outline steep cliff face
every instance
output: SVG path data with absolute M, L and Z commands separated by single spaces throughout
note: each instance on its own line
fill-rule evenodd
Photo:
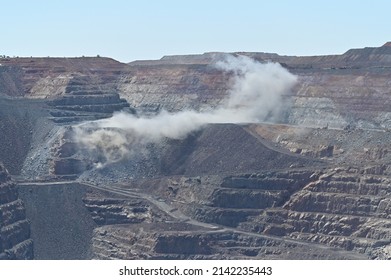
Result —
M 11 180 L 9 174 L 2 164 L 0 164 L 0 259 L 33 259 L 33 243 L 30 237 L 30 224 L 28 220 L 26 220 L 25 208 L 22 200 L 18 198 L 18 193 L 15 185 Z

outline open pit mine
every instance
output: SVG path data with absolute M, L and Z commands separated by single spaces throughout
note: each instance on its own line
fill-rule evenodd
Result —
M 391 42 L 382 46 L 350 50 L 340 55 L 312 56 L 281 56 L 269 53 L 207 53 L 199 55 L 166 56 L 159 60 L 135 61 L 127 64 L 101 57 L 63 58 L 0 58 L 0 259 L 391 259 Z

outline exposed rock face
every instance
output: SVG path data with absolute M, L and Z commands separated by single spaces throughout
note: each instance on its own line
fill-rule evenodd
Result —
M 31 222 L 31 237 L 34 241 L 34 258 L 46 260 L 51 259 L 91 259 L 91 253 L 90 244 L 93 230 L 96 226 L 91 216 L 88 212 L 83 202 L 83 198 L 86 192 L 86 188 L 76 183 L 68 182 L 40 182 L 36 183 L 19 183 L 17 187 L 21 197 L 25 203 L 26 214 Z
M 114 111 L 118 111 L 130 106 L 124 99 L 121 99 L 116 91 L 116 85 L 113 81 L 106 77 L 99 79 L 93 76 L 75 74 L 68 82 L 66 86 L 64 95 L 59 98 L 49 102 L 49 103 L 54 109 L 50 112 L 53 117 L 52 120 L 58 123 L 64 123 L 75 122 L 85 120 L 92 120 L 100 118 L 110 117 Z
M 212 61 L 209 58 L 205 64 L 191 63 L 171 62 L 169 58 L 162 61 L 150 62 L 131 63 L 127 68 L 122 75 L 119 89 L 123 97 L 133 106 L 142 108 L 151 104 L 158 104 L 167 110 L 172 111 L 176 111 L 184 109 L 201 109 L 208 106 L 216 106 L 227 94 L 230 84 L 228 75 L 208 64 Z
M 22 81 L 21 80 L 23 75 L 22 71 L 19 67 L 13 66 L 8 66 L 4 65 L 4 60 L 2 60 L 2 64 L 0 68 L 0 91 L 1 95 L 16 96 L 22 96 L 24 92 L 23 85 Z
M 37 118 L 41 114 L 37 112 L 37 104 L 30 104 L 22 100 L 13 100 L 3 99 L 0 97 L 0 160 L 7 166 L 7 170 L 12 174 L 20 174 L 24 161 L 31 146 L 33 135 L 33 131 Z
M 378 247 L 387 247 L 390 242 L 390 236 L 389 193 L 389 178 L 373 175 L 362 176 L 342 171 L 327 173 L 310 183 L 290 197 L 283 206 L 268 210 L 261 215 L 247 221 L 243 226 L 259 232 L 267 233 L 323 243 L 350 250 L 354 250 L 371 255 L 374 258 L 378 257 L 376 251 Z M 391 258 L 385 254 L 381 258 Z
M 182 214 L 174 205 L 167 204 L 162 200 L 154 200 L 148 196 L 144 198 L 139 197 L 136 201 L 132 196 L 136 194 L 126 188 L 110 188 L 106 190 L 110 192 L 116 191 L 116 195 L 123 194 L 122 198 L 98 199 L 104 194 L 95 192 L 88 194 L 87 206 L 101 226 L 95 229 L 92 241 L 92 250 L 95 258 L 102 259 L 315 259 L 360 259 L 366 257 L 355 253 L 347 254 L 343 251 L 337 250 L 324 246 L 313 246 L 309 243 L 301 242 L 292 242 L 279 238 L 268 237 L 257 233 L 250 233 L 223 226 L 214 226 L 194 220 L 190 217 Z
M 148 221 L 150 222 L 152 218 L 152 214 L 150 210 L 150 206 L 142 200 L 138 199 L 134 199 L 126 200 L 119 198 L 91 197 L 88 197 L 83 200 L 87 208 L 91 213 L 92 217 L 96 224 L 100 225 L 121 224 L 128 224 L 139 223 L 144 221 Z
M 342 259 L 346 258 L 353 259 L 360 259 L 360 256 L 352 254 L 348 256 L 337 250 L 327 250 L 327 248 L 321 248 L 315 249 L 303 243 L 291 243 L 266 237 L 256 236 L 249 236 L 241 233 L 219 231 L 213 232 L 205 232 L 202 228 L 190 227 L 186 227 L 176 224 L 155 224 L 158 228 L 151 227 L 151 224 L 142 224 L 135 226 L 126 226 L 122 225 L 114 227 L 110 226 L 102 227 L 96 230 L 93 240 L 93 245 L 96 257 L 100 259 L 215 259 L 219 260 L 224 259 Z
M 22 96 L 30 98 L 51 98 L 64 95 L 66 93 L 69 83 L 74 82 L 74 76 L 88 76 L 93 79 L 95 83 L 108 85 L 114 82 L 123 69 L 123 64 L 111 59 L 95 57 L 97 58 L 17 58 L 15 59 L 11 58 L 1 59 L 0 73 L 3 73 L 2 94 L 6 94 L 10 96 Z
M 292 104 L 283 124 L 208 125 L 182 139 L 165 139 L 157 143 L 141 146 L 137 153 L 121 161 L 96 169 L 96 158 L 85 154 L 72 137 L 72 126 L 86 121 L 109 117 L 118 110 L 151 117 L 163 109 L 173 112 L 184 109 L 202 110 L 219 106 L 229 93 L 233 76 L 216 68 L 214 62 L 226 54 L 216 53 L 188 56 L 168 56 L 156 61 L 141 61 L 125 64 L 104 58 L 78 58 L 72 59 L 46 58 L 0 59 L 0 158 L 13 175 L 19 175 L 20 185 L 20 192 L 26 202 L 27 216 L 32 220 L 31 231 L 36 243 L 36 258 L 167 259 L 356 259 L 365 258 L 390 259 L 391 237 L 390 165 L 391 159 L 390 129 L 391 125 L 391 46 L 388 42 L 382 47 L 350 50 L 341 55 L 305 57 L 282 56 L 263 53 L 233 53 L 248 56 L 260 62 L 278 62 L 298 76 L 298 81 L 291 94 L 283 97 Z M 0 172 L 1 258 L 32 258 L 31 241 L 22 203 L 7 176 Z M 66 229 L 68 237 L 59 243 L 57 238 Z
M 1 163 L 0 166 L 0 259 L 33 259 L 33 243 L 30 237 L 30 224 L 28 220 L 26 220 L 25 208 L 22 200 L 18 198 L 18 193 L 14 183 L 11 181 L 7 171 Z

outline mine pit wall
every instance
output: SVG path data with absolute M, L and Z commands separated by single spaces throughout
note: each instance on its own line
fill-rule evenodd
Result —
M 183 211 L 187 214 L 200 221 L 219 224 L 231 227 L 237 227 L 252 216 L 258 216 L 266 209 L 280 207 L 286 203 L 294 193 L 300 190 L 313 180 L 316 180 L 316 174 L 312 171 L 290 171 L 282 172 L 266 172 L 262 174 L 253 174 L 230 176 L 224 178 L 220 186 L 216 186 L 210 193 L 208 197 L 198 200 L 204 203 L 191 202 Z M 193 188 L 194 195 L 197 196 L 198 189 Z
M 25 159 L 29 151 L 33 137 L 34 127 L 37 120 L 42 114 L 41 102 L 31 102 L 23 100 L 11 100 L 0 97 L 0 159 L 6 167 L 9 172 L 13 175 L 20 173 Z
M 76 183 L 66 183 L 60 184 L 56 183 L 39 185 L 41 184 L 19 184 L 18 188 L 21 198 L 25 201 L 27 218 L 31 221 L 31 236 L 34 241 L 34 259 L 91 259 L 90 244 L 93 230 L 96 225 L 83 202 L 83 198 L 85 194 L 86 188 Z
M 240 225 L 241 229 L 278 236 L 286 236 L 312 242 L 322 243 L 330 246 L 342 248 L 348 251 L 355 251 L 375 258 L 390 259 L 391 217 L 390 204 L 390 179 L 384 176 L 372 175 L 360 175 L 344 172 L 322 176 L 302 189 L 292 195 L 288 201 L 281 207 L 266 209 L 263 214 L 252 218 Z
M 94 257 L 100 259 L 157 259 L 161 260 L 196 259 L 216 260 L 227 259 L 297 259 L 367 259 L 364 255 L 349 253 L 339 250 L 315 245 L 292 242 L 288 240 L 268 238 L 267 236 L 255 236 L 227 231 L 212 231 L 199 228 L 186 228 L 185 224 L 166 223 L 152 225 L 144 223 L 133 225 L 126 225 L 104 226 L 96 229 L 93 243 Z
M 0 92 L 5 94 L 9 96 L 22 96 L 23 90 L 23 86 L 22 81 L 23 75 L 22 71 L 23 70 L 18 67 L 1 65 L 0 70 Z
M 4 167 L 0 163 L 0 260 L 5 259 L 33 259 L 33 242 L 30 236 L 30 223 L 26 218 L 25 209 L 23 201 L 18 197 L 18 193 L 14 183 L 10 179 L 8 174 Z

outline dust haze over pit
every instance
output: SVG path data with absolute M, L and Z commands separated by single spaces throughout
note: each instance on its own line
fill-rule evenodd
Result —
M 277 63 L 260 63 L 245 56 L 226 55 L 212 65 L 218 69 L 232 74 L 233 84 L 221 106 L 200 112 L 193 110 L 188 110 L 176 112 L 168 112 L 164 110 L 152 117 L 137 116 L 126 112 L 117 112 L 110 118 L 96 121 L 86 122 L 74 128 L 76 142 L 91 155 L 98 159 L 95 167 L 100 168 L 129 157 L 145 147 L 147 143 L 158 143 L 162 138 L 177 139 L 182 139 L 207 124 L 216 123 L 241 123 L 274 122 L 279 120 L 283 112 L 289 105 L 283 100 L 283 96 L 289 93 L 296 82 L 297 77 Z

